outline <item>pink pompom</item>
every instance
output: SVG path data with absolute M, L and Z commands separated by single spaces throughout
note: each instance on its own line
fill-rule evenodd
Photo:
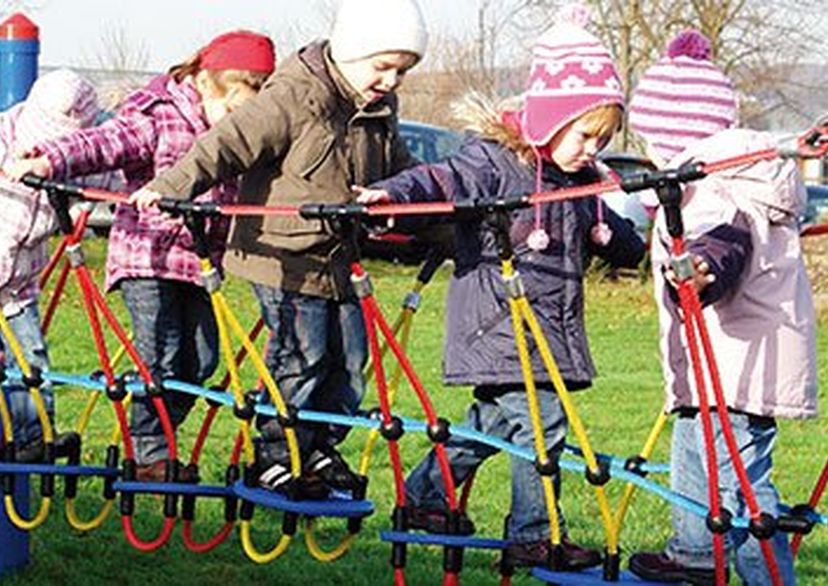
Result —
M 573 2 L 561 8 L 558 14 L 558 23 L 572 25 L 581 28 L 586 28 L 592 20 L 590 9 L 585 5 L 579 2 Z
M 694 29 L 689 29 L 680 33 L 672 39 L 667 48 L 667 54 L 669 58 L 674 58 L 682 56 L 686 56 L 696 60 L 710 60 L 712 52 L 710 40 L 700 32 Z

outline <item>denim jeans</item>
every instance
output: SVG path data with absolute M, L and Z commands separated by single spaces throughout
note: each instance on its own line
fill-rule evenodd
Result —
M 337 301 L 283 290 L 254 283 L 254 291 L 259 301 L 263 318 L 270 331 L 270 336 L 265 359 L 268 367 L 285 402 L 299 409 L 329 412 L 344 415 L 353 415 L 358 411 L 365 389 L 363 373 L 367 358 L 367 343 L 361 307 L 356 300 Z M 349 429 L 343 426 L 301 423 L 295 429 L 300 450 L 304 456 L 317 447 L 334 446 L 343 440 Z M 277 419 L 261 416 L 256 421 L 261 434 L 259 443 L 260 455 L 268 461 L 286 461 L 288 454 L 283 430 Z M 269 402 L 269 396 L 264 392 L 262 401 Z
M 31 366 L 46 371 L 49 367 L 47 348 L 40 326 L 40 320 L 37 304 L 33 302 L 22 307 L 19 312 L 7 317 L 8 322 L 23 351 L 24 356 Z M 42 428 L 29 389 L 22 385 L 5 383 L 2 388 L 13 419 L 13 432 L 15 443 L 19 446 L 27 444 L 42 438 Z M 54 396 L 47 382 L 40 390 L 50 420 L 54 422 Z M 3 350 L 5 363 L 8 367 L 18 367 L 5 339 L 0 336 L 0 350 Z
M 534 449 L 534 437 L 526 394 L 521 386 L 511 385 L 503 387 L 479 387 L 475 389 L 475 400 L 469 408 L 464 425 L 482 433 L 502 439 L 521 447 Z M 511 483 L 512 491 L 509 539 L 515 542 L 527 542 L 547 539 L 550 533 L 549 520 L 541 479 L 532 461 L 511 456 Z M 446 510 L 445 489 L 435 453 L 433 449 L 406 479 L 406 495 L 411 505 L 419 508 Z M 444 445 L 456 486 L 460 486 L 481 463 L 500 451 L 487 445 L 452 435 Z M 567 421 L 561 404 L 556 394 L 548 390 L 539 390 L 538 395 L 546 445 L 550 457 L 557 463 L 563 450 L 567 428 Z M 560 495 L 560 473 L 551 476 L 556 495 Z M 564 516 L 559 515 L 561 530 L 565 534 Z
M 773 450 L 777 433 L 776 423 L 771 419 L 754 417 L 744 414 L 729 414 L 737 444 L 761 510 L 778 517 L 780 499 L 771 479 Z M 671 485 L 673 490 L 700 503 L 708 503 L 706 452 L 700 414 L 693 417 L 679 417 L 674 423 L 671 453 Z M 714 567 L 713 539 L 704 519 L 674 505 L 672 513 L 674 535 L 669 541 L 666 549 L 667 555 L 682 565 L 707 568 Z M 771 582 L 759 541 L 748 533 L 747 529 L 733 529 L 726 535 L 726 546 L 729 557 L 735 558 L 735 568 L 741 579 L 750 586 L 767 585 Z M 747 516 L 749 512 L 726 447 L 718 418 L 713 415 L 722 506 L 736 516 Z M 786 534 L 778 531 L 771 541 L 784 584 L 788 586 L 796 583 L 792 558 Z
M 202 287 L 181 281 L 137 278 L 123 280 L 119 286 L 132 319 L 134 345 L 153 376 L 173 379 L 199 385 L 213 374 L 218 362 L 218 332 L 209 296 Z M 158 415 L 149 397 L 141 396 L 133 400 L 131 429 L 135 444 L 137 462 L 144 465 L 168 458 L 167 445 Z M 162 396 L 174 428 L 181 424 L 195 403 L 196 397 L 176 392 L 167 392 Z

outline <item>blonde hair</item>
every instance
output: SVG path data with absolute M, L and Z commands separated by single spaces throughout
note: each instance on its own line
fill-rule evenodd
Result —
M 226 93 L 231 85 L 242 83 L 257 91 L 261 88 L 268 77 L 268 73 L 245 70 L 223 70 L 217 71 L 205 70 L 201 69 L 201 56 L 197 53 L 185 61 L 170 68 L 167 72 L 175 81 L 179 83 L 189 76 L 194 76 L 203 71 L 216 90 L 221 94 Z
M 535 148 L 524 139 L 518 125 L 506 123 L 501 115 L 505 112 L 519 112 L 522 107 L 522 99 L 518 97 L 507 98 L 496 105 L 493 100 L 474 91 L 452 104 L 452 113 L 465 129 L 478 133 L 485 139 L 494 141 L 514 152 L 523 163 L 532 164 L 535 160 Z M 578 120 L 585 124 L 585 129 L 589 134 L 609 139 L 621 126 L 623 119 L 623 109 L 615 104 L 597 106 L 571 121 L 559 130 L 556 135 Z

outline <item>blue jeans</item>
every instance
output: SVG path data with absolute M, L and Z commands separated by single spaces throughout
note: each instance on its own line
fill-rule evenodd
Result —
M 364 394 L 365 387 L 363 373 L 367 358 L 367 343 L 361 307 L 356 300 L 339 301 L 291 292 L 254 283 L 254 291 L 260 303 L 263 318 L 270 331 L 270 336 L 265 360 L 284 401 L 301 410 L 306 409 L 346 415 L 356 414 Z M 343 440 L 349 429 L 343 426 L 302 423 L 295 428 L 300 450 L 304 456 L 317 447 L 334 446 Z M 282 428 L 278 421 L 271 417 L 259 416 L 257 426 L 261 433 L 260 455 L 269 461 L 285 461 L 288 453 Z M 270 402 L 265 392 L 263 401 Z
M 776 425 L 773 419 L 756 417 L 743 414 L 729 414 L 737 444 L 761 510 L 775 516 L 780 514 L 778 494 L 771 480 L 773 450 L 777 433 Z M 709 503 L 706 452 L 700 416 L 696 413 L 695 417 L 680 416 L 674 423 L 671 453 L 671 486 L 673 490 L 700 503 Z M 674 505 L 672 513 L 674 535 L 669 541 L 666 550 L 668 556 L 684 566 L 714 568 L 713 540 L 704 519 Z M 730 557 L 735 557 L 735 568 L 742 580 L 750 586 L 767 585 L 771 582 L 759 541 L 748 533 L 747 529 L 733 529 L 726 535 L 726 547 Z M 718 418 L 713 415 L 722 505 L 736 516 L 747 516 L 749 512 L 728 453 Z M 788 586 L 796 583 L 792 557 L 786 534 L 777 531 L 771 541 L 784 584 Z
M 209 296 L 202 287 L 181 281 L 136 278 L 123 280 L 120 284 L 122 294 L 132 319 L 134 343 L 139 354 L 146 364 L 153 376 L 173 379 L 198 385 L 211 376 L 218 363 L 218 338 L 217 327 Z M 149 397 L 141 396 L 133 400 L 131 430 L 135 444 L 137 463 L 144 465 L 168 458 L 167 445 L 158 415 Z M 181 424 L 195 403 L 196 397 L 176 392 L 168 392 L 162 397 L 174 428 Z
M 534 449 L 534 437 L 526 395 L 521 385 L 500 386 L 475 388 L 475 400 L 469 408 L 464 425 L 482 433 L 502 439 L 521 447 Z M 515 542 L 526 542 L 548 539 L 550 533 L 549 520 L 541 479 L 532 462 L 512 455 L 511 459 L 512 477 L 512 494 L 509 539 Z M 411 505 L 420 508 L 446 510 L 444 484 L 435 453 L 433 449 L 406 479 L 406 495 Z M 496 448 L 452 435 L 444 445 L 455 483 L 459 487 L 481 463 L 498 452 Z M 563 450 L 567 428 L 567 421 L 561 404 L 555 392 L 540 389 L 538 395 L 546 445 L 550 458 L 557 463 Z M 560 473 L 552 476 L 556 495 L 560 495 Z M 561 530 L 565 534 L 564 518 L 560 514 Z
M 39 368 L 43 371 L 47 371 L 49 367 L 47 348 L 40 326 L 40 320 L 37 304 L 34 302 L 24 306 L 20 312 L 6 318 L 30 366 Z M 3 391 L 13 419 L 13 432 L 15 443 L 19 446 L 27 444 L 42 438 L 42 427 L 28 388 L 19 384 L 3 384 Z M 54 396 L 47 382 L 40 390 L 50 420 L 54 422 Z M 4 353 L 5 364 L 10 367 L 18 367 L 5 339 L 0 336 L 0 348 Z

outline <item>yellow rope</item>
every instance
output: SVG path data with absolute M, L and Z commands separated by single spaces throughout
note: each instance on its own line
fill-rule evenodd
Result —
M 314 523 L 312 519 L 308 518 L 305 523 L 305 542 L 308 549 L 312 556 L 317 560 L 324 563 L 332 562 L 340 558 L 349 550 L 355 539 L 355 534 L 350 533 L 345 536 L 338 545 L 329 551 L 323 550 L 316 539 L 313 531 Z
M 649 459 L 654 451 L 657 441 L 668 421 L 668 416 L 662 410 L 657 418 L 653 427 L 639 455 L 642 458 Z M 622 529 L 622 525 L 636 488 L 635 484 L 631 483 L 627 483 L 621 500 L 615 514 L 615 522 L 616 540 L 620 540 L 620 534 Z
M 536 343 L 542 359 L 564 409 L 571 428 L 582 451 L 588 468 L 593 472 L 598 472 L 598 461 L 590 445 L 586 431 L 578 415 L 569 392 L 566 388 L 546 339 L 526 298 L 522 297 L 516 300 L 522 315 L 528 326 Z M 613 555 L 618 553 L 617 532 L 614 527 L 614 520 L 604 488 L 600 486 L 595 486 L 595 491 L 607 538 L 607 548 L 609 553 Z
M 535 452 L 541 465 L 549 462 L 543 431 L 543 425 L 537 395 L 537 391 L 532 370 L 530 356 L 523 323 L 520 312 L 520 307 L 515 298 L 509 297 L 508 301 L 515 340 L 523 378 L 525 382 L 527 403 L 529 408 L 530 419 L 532 424 Z M 547 512 L 550 526 L 550 540 L 553 545 L 559 545 L 561 541 L 560 523 L 553 483 L 550 476 L 540 476 L 547 508 Z M 502 274 L 505 280 L 514 277 L 515 273 L 511 261 L 505 260 L 502 265 Z
M 256 563 L 261 564 L 270 563 L 284 553 L 291 542 L 292 536 L 286 535 L 282 535 L 276 546 L 268 552 L 259 552 L 252 541 L 251 532 L 251 525 L 250 521 L 240 521 L 240 534 L 243 549 L 248 557 Z
M 19 529 L 23 531 L 30 531 L 37 528 L 44 523 L 48 516 L 51 502 L 51 497 L 43 497 L 37 515 L 29 521 L 26 520 L 19 515 L 16 509 L 12 495 L 5 495 L 4 500 L 6 508 L 6 513 L 9 520 Z
M 96 517 L 88 521 L 81 520 L 77 515 L 74 503 L 74 499 L 65 499 L 65 509 L 67 521 L 75 529 L 82 532 L 87 532 L 96 529 L 102 525 L 109 515 L 115 503 L 110 500 L 105 501 L 104 505 Z
M 224 314 L 232 328 L 246 350 L 249 358 L 259 376 L 264 383 L 270 397 L 278 413 L 284 416 L 288 414 L 287 406 L 266 365 L 244 329 L 230 310 L 225 299 L 220 293 L 216 293 L 219 303 L 223 306 Z M 292 477 L 297 478 L 301 473 L 301 461 L 295 431 L 289 427 L 285 427 L 283 431 L 287 443 L 290 456 Z

